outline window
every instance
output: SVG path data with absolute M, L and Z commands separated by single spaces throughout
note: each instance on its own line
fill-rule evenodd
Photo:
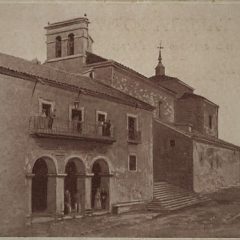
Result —
M 77 109 L 73 108 L 75 107 L 70 107 L 70 114 L 69 119 L 70 117 L 70 123 L 72 127 L 73 130 L 80 133 L 82 132 L 83 128 L 84 111 L 83 108 Z
M 128 129 L 128 137 L 130 140 L 134 140 L 136 139 L 137 129 L 137 118 L 136 116 L 128 115 L 128 124 L 127 122 L 128 126 L 127 125 Z
M 107 113 L 106 112 L 98 111 L 97 111 L 96 115 L 96 119 L 97 123 L 101 122 L 105 122 L 107 118 Z
M 129 155 L 129 167 L 128 165 L 129 171 L 136 171 L 137 169 L 137 160 L 136 155 Z
M 213 116 L 209 115 L 209 128 L 212 129 L 212 117 Z
M 159 101 L 158 104 L 158 117 L 161 118 L 162 116 L 162 101 Z
M 175 147 L 175 140 L 171 139 L 173 140 L 170 140 L 170 145 L 171 147 Z
M 74 55 L 74 34 L 70 34 L 68 35 L 67 50 L 67 55 Z
M 55 55 L 57 56 L 55 57 L 61 57 L 62 52 L 61 49 L 61 37 L 59 36 L 57 37 L 56 38 L 56 46 L 54 47 L 56 47 L 55 51 L 56 51 Z
M 42 103 L 42 112 L 45 113 L 46 117 L 49 117 L 50 116 L 51 108 L 51 104 Z
M 48 116 L 46 117 L 50 116 L 50 113 L 54 111 L 54 106 L 55 108 L 54 104 L 55 106 L 54 102 L 47 100 L 41 99 L 43 98 L 39 98 L 39 112 L 40 116 Z

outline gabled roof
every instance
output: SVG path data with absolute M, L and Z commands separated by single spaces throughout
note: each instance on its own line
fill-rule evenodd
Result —
M 149 81 L 149 78 L 130 68 L 120 63 L 113 60 L 107 59 L 93 53 L 87 52 L 87 56 L 91 59 L 96 59 L 94 60 L 90 60 L 94 62 L 92 63 L 90 63 L 84 66 L 83 65 L 84 69 L 101 67 L 110 66 L 114 66 L 121 69 L 129 72 L 137 77 L 146 83 L 151 84 L 152 84 L 153 87 L 157 87 L 156 86 L 162 90 L 169 93 L 170 94 L 175 96 L 176 94 L 176 92 L 163 86 L 154 84 L 152 81 Z M 98 59 L 99 61 L 96 60 Z M 88 63 L 88 60 L 87 61 Z
M 181 80 L 175 77 L 173 77 L 165 75 L 155 75 L 151 77 L 148 79 L 160 85 L 162 84 L 160 83 L 164 83 L 164 85 L 163 86 L 167 88 L 166 82 L 167 83 L 169 81 L 177 82 L 177 83 L 182 85 L 189 89 L 189 90 L 194 91 L 194 88 L 193 88 L 187 84 L 185 83 Z
M 208 102 L 209 103 L 217 107 L 219 107 L 218 105 L 204 97 L 200 95 L 198 95 L 194 93 L 184 93 L 182 97 L 178 98 L 181 100 L 182 99 L 192 98 L 201 99 Z
M 162 121 L 158 119 L 154 119 L 154 121 L 160 124 L 165 127 L 177 132 L 177 133 L 181 134 L 186 137 L 194 140 L 204 142 L 215 145 L 218 145 L 222 147 L 233 149 L 240 151 L 240 146 L 238 146 L 223 140 L 212 136 L 203 134 L 195 130 L 191 131 L 191 132 L 186 130 L 185 132 L 183 129 L 179 129 L 174 123 L 167 123 Z
M 45 82 L 45 83 L 77 90 L 78 89 L 83 90 L 82 92 L 86 94 L 95 96 L 101 98 L 107 98 L 111 100 L 111 101 L 115 101 L 123 104 L 141 108 L 147 110 L 151 111 L 155 108 L 148 104 L 126 94 L 109 86 L 107 86 L 98 81 L 96 81 L 88 77 L 83 76 L 76 74 L 71 73 L 56 69 L 45 65 L 37 64 L 27 60 L 1 53 L 0 54 L 0 73 L 9 75 L 14 74 L 18 77 L 25 76 L 29 77 L 33 80 L 40 79 Z

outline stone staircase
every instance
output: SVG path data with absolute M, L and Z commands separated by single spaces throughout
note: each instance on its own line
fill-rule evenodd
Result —
M 171 211 L 176 210 L 187 207 L 205 202 L 210 201 L 210 199 L 205 196 L 201 195 L 173 185 L 166 182 L 156 182 L 154 183 L 153 194 L 153 199 L 149 204 L 148 202 L 147 209 L 150 211 Z

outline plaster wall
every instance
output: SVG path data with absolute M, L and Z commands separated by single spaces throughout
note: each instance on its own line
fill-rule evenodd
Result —
M 174 108 L 175 100 L 174 96 L 166 91 L 160 89 L 156 86 L 155 88 L 150 81 L 149 83 L 143 82 L 143 80 L 133 75 L 126 71 L 118 69 L 114 66 L 111 73 L 110 67 L 104 67 L 102 68 L 95 68 L 94 73 L 95 71 L 96 76 L 99 76 L 99 79 L 105 83 L 110 85 L 115 88 L 142 101 L 149 103 L 151 105 L 156 107 L 153 113 L 155 118 L 160 118 L 164 121 L 174 122 Z M 159 114 L 159 102 L 161 102 L 161 109 Z
M 18 228 L 24 226 L 25 220 L 27 197 L 25 194 L 26 181 L 25 176 L 25 161 L 27 144 L 29 139 L 28 131 L 29 115 L 31 104 L 31 96 L 34 83 L 32 82 L 22 80 L 9 77 L 4 75 L 0 75 L 0 99 L 1 103 L 0 110 L 0 166 L 1 164 L 0 173 L 0 191 L 1 195 L 0 206 L 0 235 L 3 236 L 7 233 L 11 233 L 13 235 Z
M 193 183 L 195 192 L 213 192 L 225 187 L 238 186 L 240 183 L 240 154 L 238 149 L 225 148 L 220 146 L 212 145 L 195 141 L 193 143 L 193 170 L 194 176 Z
M 69 108 L 77 97 L 77 93 L 38 83 L 33 91 L 35 82 L 30 81 L 4 75 L 0 75 L 0 89 L 1 109 L 0 130 L 1 134 L 0 149 L 0 160 L 1 164 L 0 185 L 1 198 L 0 205 L 1 214 L 0 225 L 0 231 L 2 234 L 17 229 L 25 224 L 25 218 L 30 212 L 29 200 L 31 202 L 31 196 L 29 193 L 31 186 L 26 174 L 32 173 L 32 169 L 36 160 L 42 157 L 46 157 L 52 160 L 56 169 L 57 174 L 64 173 L 67 161 L 72 158 L 77 158 L 84 164 L 86 173 L 91 173 L 92 166 L 95 160 L 100 159 L 104 159 L 107 163 L 112 177 L 110 177 L 110 204 L 121 202 L 136 200 L 150 200 L 152 197 L 153 175 L 152 166 L 152 113 L 141 109 L 113 102 L 112 100 L 105 100 L 85 95 L 80 95 L 80 107 L 84 107 L 84 121 L 94 124 L 96 120 L 96 111 L 100 110 L 107 113 L 107 118 L 111 120 L 112 125 L 114 129 L 115 142 L 111 144 L 101 143 L 97 141 L 91 142 L 69 139 L 44 137 L 44 138 L 33 137 L 29 135 L 29 122 L 30 116 L 39 116 L 39 102 L 41 99 L 54 102 L 56 110 L 56 120 L 69 121 Z M 130 144 L 127 140 L 127 113 L 136 115 L 138 119 L 138 127 L 142 134 L 142 141 L 138 144 Z M 137 158 L 137 171 L 128 171 L 128 157 L 130 153 L 136 154 Z M 56 196 L 60 196 L 63 200 L 63 179 L 56 179 Z M 84 186 L 91 188 L 89 180 Z M 56 203 L 60 206 L 60 202 Z
M 210 135 L 216 137 L 218 137 L 218 107 L 207 102 L 208 101 L 203 101 L 203 105 L 204 123 L 204 127 L 203 125 L 204 132 L 205 134 Z M 213 117 L 212 118 L 212 127 L 209 126 L 209 116 Z
M 176 103 L 176 122 L 178 123 L 182 123 L 191 124 L 193 127 L 193 129 L 203 133 L 204 118 L 203 111 L 203 107 L 200 99 L 192 98 L 187 98 L 185 99 L 178 99 Z
M 154 177 L 154 181 L 167 181 L 175 185 L 192 190 L 192 153 L 192 140 L 189 138 L 161 124 L 154 120 L 153 129 L 153 138 L 154 136 L 153 145 L 153 161 Z M 175 146 L 171 145 L 171 141 L 174 141 L 174 145 Z

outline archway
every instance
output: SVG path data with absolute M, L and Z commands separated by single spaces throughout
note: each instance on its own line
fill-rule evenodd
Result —
M 32 182 L 31 202 L 32 208 L 32 213 L 45 212 L 51 212 L 55 211 L 56 205 L 56 195 L 55 193 L 56 181 L 55 177 L 50 179 L 49 174 L 54 173 L 56 173 L 56 169 L 52 160 L 47 158 L 39 158 L 35 163 L 32 170 L 33 175 Z
M 102 159 L 97 159 L 93 164 L 92 169 L 92 173 L 94 174 L 92 178 L 92 182 L 91 201 L 91 205 L 93 209 L 98 210 L 105 209 L 109 209 L 109 169 L 108 165 L 106 161 Z M 100 197 L 101 205 L 99 208 L 97 201 L 99 193 L 98 192 L 97 194 L 98 188 L 100 192 Z
M 71 210 L 76 212 L 81 213 L 84 211 L 85 205 L 84 207 L 85 187 L 84 177 L 85 171 L 85 167 L 83 163 L 80 159 L 76 158 L 73 158 L 69 160 L 68 161 L 65 168 L 65 172 L 67 175 L 65 178 L 64 184 L 65 200 L 65 204 L 68 200 L 65 198 L 67 198 L 66 191 L 68 191 L 70 196 L 70 200 Z M 67 214 L 69 213 L 69 209 L 66 209 L 66 203 L 64 213 Z

